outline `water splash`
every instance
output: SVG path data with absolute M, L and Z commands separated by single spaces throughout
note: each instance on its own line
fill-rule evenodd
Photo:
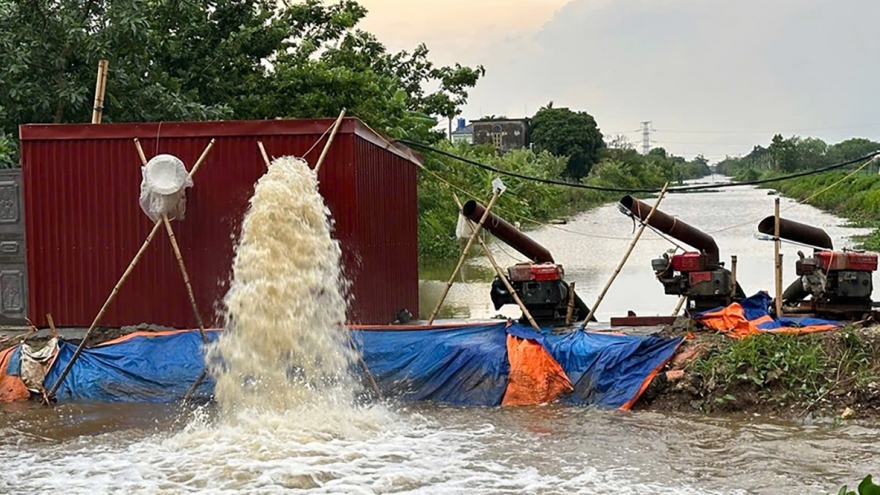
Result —
M 215 397 L 223 411 L 257 410 L 280 411 L 322 403 L 351 404 L 357 383 L 350 372 L 353 353 L 347 345 L 345 323 L 346 302 L 343 293 L 343 280 L 340 264 L 341 250 L 338 242 L 331 237 L 330 213 L 318 191 L 317 178 L 304 160 L 284 156 L 274 161 L 268 171 L 258 182 L 243 222 L 233 264 L 233 279 L 224 301 L 226 308 L 226 331 L 208 351 L 209 368 L 216 382 Z

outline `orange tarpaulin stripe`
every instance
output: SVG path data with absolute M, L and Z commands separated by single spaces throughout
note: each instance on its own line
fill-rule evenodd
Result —
M 742 307 L 739 303 L 734 303 L 723 309 L 715 312 L 705 314 L 699 318 L 701 324 L 718 331 L 730 337 L 741 339 L 753 335 L 767 333 L 795 335 L 836 330 L 839 326 L 834 324 L 822 325 L 813 325 L 798 327 L 760 328 L 759 325 L 774 321 L 771 316 L 765 315 L 752 320 L 748 320 Z
M 94 347 L 100 347 L 119 344 L 137 337 L 159 337 L 182 334 L 183 333 L 187 333 L 198 332 L 198 329 L 188 329 L 184 330 L 151 331 L 136 331 L 122 336 L 115 339 L 98 344 Z M 223 329 L 205 329 L 205 333 L 217 332 Z
M 547 351 L 541 344 L 533 340 L 519 338 L 508 334 L 507 339 L 508 358 L 510 363 L 510 370 L 508 383 L 502 403 L 503 406 L 515 406 L 540 404 L 549 402 L 566 393 L 573 391 L 572 383 L 560 365 Z
M 745 319 L 743 307 L 738 303 L 734 303 L 721 310 L 703 315 L 700 319 L 701 324 L 714 329 L 731 337 L 742 338 L 759 332 L 757 325 Z
M 6 372 L 11 355 L 17 347 L 11 347 L 0 351 L 0 402 L 24 401 L 29 399 L 30 393 L 22 380 L 16 376 L 8 376 Z

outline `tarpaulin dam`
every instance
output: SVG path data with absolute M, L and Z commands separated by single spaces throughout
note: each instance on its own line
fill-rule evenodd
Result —
M 47 408 L 37 400 L 0 403 L 0 491 L 92 493 L 408 493 L 829 493 L 876 469 L 877 423 L 858 419 L 839 423 L 818 418 L 784 419 L 764 413 L 709 415 L 699 412 L 661 412 L 639 406 L 637 398 L 682 340 L 650 336 L 650 330 L 623 335 L 610 332 L 536 333 L 514 303 L 497 309 L 491 298 L 506 296 L 489 274 L 494 269 L 488 257 L 472 256 L 451 287 L 434 331 L 386 324 L 404 305 L 415 309 L 414 319 L 428 319 L 453 267 L 433 279 L 412 280 L 414 290 L 363 286 L 379 269 L 405 280 L 415 269 L 406 244 L 382 236 L 383 222 L 359 209 L 371 204 L 402 225 L 395 235 L 414 236 L 414 210 L 398 210 L 382 196 L 382 165 L 406 182 L 414 179 L 406 152 L 381 148 L 379 139 L 354 121 L 346 120 L 320 174 L 309 172 L 321 151 L 309 148 L 333 122 L 320 121 L 300 133 L 281 121 L 257 130 L 235 122 L 228 131 L 169 128 L 166 142 L 154 143 L 156 128 L 116 128 L 88 139 L 119 141 L 116 156 L 135 163 L 132 170 L 114 172 L 135 183 L 141 182 L 130 134 L 141 138 L 145 150 L 176 154 L 189 169 L 214 135 L 217 143 L 187 193 L 186 218 L 156 235 L 158 247 L 133 274 L 129 295 L 123 286 L 105 325 L 145 321 L 144 312 L 160 315 L 170 330 L 124 336 L 74 355 L 75 345 L 63 341 L 46 377 L 58 402 Z M 737 254 L 736 280 L 747 295 L 774 288 L 774 245 L 756 235 L 758 223 L 773 212 L 775 195 L 766 189 L 742 187 L 665 196 L 659 209 L 712 236 L 719 249 L 718 262 Z M 525 233 L 564 267 L 565 283 L 574 282 L 585 305 L 591 308 L 631 242 L 635 221 L 612 203 Z M 667 239 L 647 229 L 586 329 L 607 330 L 611 317 L 671 315 L 679 296 L 665 295 L 653 262 L 672 246 Z M 138 209 L 137 191 L 105 199 L 139 227 L 134 233 L 123 223 L 112 224 L 131 246 L 112 263 L 118 271 L 91 279 L 109 291 L 150 228 L 150 220 Z M 39 168 L 40 157 L 53 156 L 46 128 L 23 133 L 26 193 L 36 194 L 63 179 L 56 171 Z M 838 250 L 853 245 L 853 236 L 866 233 L 825 212 L 782 198 L 784 218 L 823 229 Z M 52 293 L 29 296 L 31 306 L 57 305 L 61 327 L 88 327 L 94 315 Z M 62 253 L 91 267 L 89 238 L 106 234 L 88 219 L 71 243 L 86 249 Z M 514 266 L 528 257 L 486 236 L 493 260 L 502 267 Z M 212 166 L 257 187 L 243 196 L 233 188 L 216 191 L 224 181 L 211 174 Z M 619 358 L 628 371 L 577 364 L 581 350 L 598 360 Z M 64 283 L 68 274 L 53 267 L 30 269 L 31 280 Z M 195 295 L 191 305 L 174 256 L 179 251 L 187 262 Z M 803 245 L 781 244 L 788 277 Z M 175 280 L 161 299 L 145 299 L 144 279 L 158 287 Z M 220 259 L 230 272 L 207 284 L 202 276 Z M 535 306 L 539 323 L 560 317 L 559 308 Z M 78 294 L 76 302 L 98 308 L 106 294 Z M 211 318 L 217 293 L 222 300 L 222 332 Z M 543 374 L 540 390 L 528 390 L 537 366 Z M 50 240 L 54 234 L 42 226 L 28 238 Z M 208 240 L 230 248 L 228 253 L 201 248 Z M 328 190 L 332 181 L 351 184 L 351 191 Z M 257 152 L 256 137 L 268 151 L 265 164 Z M 250 131 L 246 152 L 233 148 Z M 207 359 L 208 372 L 194 384 Z M 28 262 L 49 259 L 36 252 Z M 204 318 L 204 341 L 196 328 Z M 712 175 L 701 182 L 727 181 Z M 195 398 L 181 405 L 183 393 Z M 59 370 L 70 364 L 66 380 Z

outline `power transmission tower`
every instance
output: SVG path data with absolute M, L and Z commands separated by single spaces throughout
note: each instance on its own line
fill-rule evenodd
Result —
M 651 121 L 641 121 L 642 131 L 642 150 L 644 155 L 648 154 L 651 148 L 650 143 Z

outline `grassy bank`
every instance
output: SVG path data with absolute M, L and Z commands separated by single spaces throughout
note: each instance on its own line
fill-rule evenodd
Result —
M 763 335 L 737 340 L 714 334 L 705 334 L 685 343 L 680 352 L 681 359 L 673 361 L 672 367 L 684 371 L 681 379 L 673 381 L 661 374 L 645 395 L 645 407 L 657 410 L 683 411 L 760 413 L 792 418 L 807 416 L 873 418 L 880 416 L 880 327 L 860 329 L 849 328 L 834 332 L 802 335 Z
M 448 185 L 430 173 L 420 172 L 419 185 L 419 244 L 420 258 L 423 264 L 432 260 L 455 258 L 460 254 L 460 247 L 454 236 L 457 219 L 457 210 L 451 193 L 456 193 L 462 201 L 477 199 L 485 204 L 491 195 L 491 183 L 497 174 L 465 163 L 426 152 L 424 166 L 452 185 Z M 519 221 L 524 229 L 536 227 L 535 221 L 543 222 L 577 213 L 621 197 L 621 193 L 608 193 L 550 185 L 508 177 L 501 177 L 508 189 L 498 201 L 495 212 L 512 223 Z M 501 156 L 492 147 L 442 143 L 440 147 L 455 154 L 507 171 L 540 178 L 560 180 L 566 168 L 566 157 L 557 157 L 546 152 L 536 153 L 529 150 L 514 151 Z M 667 181 L 676 180 L 676 171 L 671 167 L 664 167 L 664 157 L 656 159 L 620 160 L 609 158 L 594 166 L 583 182 L 588 184 L 626 188 L 660 188 Z M 461 190 L 470 192 L 473 196 L 464 194 Z
M 843 182 L 808 200 L 807 203 L 850 220 L 855 226 L 873 228 L 872 233 L 858 240 L 860 247 L 871 250 L 880 250 L 880 176 L 872 174 L 860 173 L 844 180 L 849 172 L 830 172 L 772 184 L 771 185 L 783 194 L 798 200 L 803 200 L 842 180 Z

